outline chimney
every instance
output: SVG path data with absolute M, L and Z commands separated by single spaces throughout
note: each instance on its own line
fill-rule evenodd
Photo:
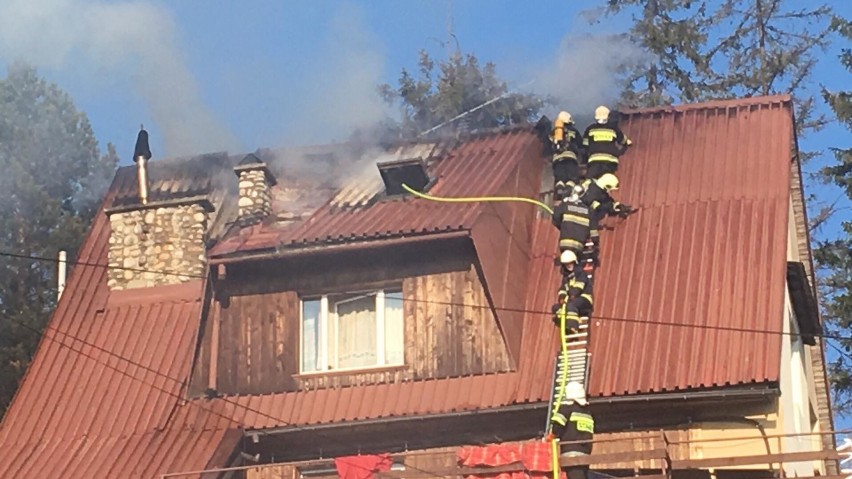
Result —
M 132 196 L 117 198 L 111 207 L 106 209 L 110 222 L 108 285 L 111 290 L 122 290 L 184 283 L 202 278 L 206 274 L 207 264 L 206 250 L 208 224 L 213 207 L 206 194 L 176 195 L 173 188 L 175 184 L 186 184 L 198 180 L 193 177 L 177 176 L 149 184 L 148 166 L 147 161 L 151 158 L 147 133 L 144 129 L 139 132 L 133 159 L 137 163 L 138 201 Z
M 137 137 L 133 158 L 137 165 L 138 192 L 140 203 L 145 206 L 148 202 L 148 185 L 147 162 L 152 156 L 149 146 L 148 139 L 148 132 L 144 130 L 144 126 L 140 126 L 140 130 Z
M 239 178 L 238 223 L 243 226 L 259 223 L 272 213 L 272 202 L 271 187 L 276 184 L 276 180 L 267 167 L 255 154 L 249 154 L 233 169 Z

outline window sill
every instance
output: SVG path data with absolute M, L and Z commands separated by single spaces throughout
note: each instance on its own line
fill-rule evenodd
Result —
M 393 372 L 406 369 L 406 365 L 403 364 L 399 365 L 391 365 L 368 367 L 341 369 L 328 370 L 324 371 L 306 372 L 299 373 L 292 376 L 295 379 L 305 379 L 319 377 L 340 376 L 344 376 L 360 374 L 369 374 L 376 373 Z

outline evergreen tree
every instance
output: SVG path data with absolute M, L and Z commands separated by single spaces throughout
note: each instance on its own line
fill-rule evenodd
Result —
M 842 232 L 838 239 L 821 242 L 815 250 L 815 258 L 821 271 L 821 293 L 824 301 L 823 310 L 823 318 L 831 333 L 841 336 L 849 336 L 852 331 L 852 221 L 848 220 L 841 223 Z M 852 341 L 843 340 L 839 342 L 838 358 L 829 365 L 837 410 L 847 414 L 852 408 L 852 346 Z M 824 168 L 821 173 L 825 179 L 832 182 L 841 188 L 852 201 L 852 145 L 847 144 L 833 149 L 838 164 Z M 824 88 L 823 97 L 834 113 L 839 122 L 852 132 L 852 90 L 831 91 Z M 835 18 L 832 27 L 844 38 L 852 40 L 852 21 Z M 852 50 L 847 48 L 842 50 L 840 57 L 841 64 L 852 74 Z M 844 85 L 849 85 L 850 75 Z
M 117 156 L 112 145 L 108 145 L 106 154 L 102 156 L 86 115 L 76 109 L 70 97 L 56 86 L 39 77 L 34 69 L 23 65 L 12 65 L 5 79 L 0 79 L 0 216 L 0 252 L 55 258 L 61 248 L 73 251 L 79 246 L 117 163 Z M 56 302 L 56 263 L 33 261 L 0 256 L 0 413 L 7 407 L 34 352 L 42 330 Z
M 448 60 L 437 63 L 424 51 L 419 54 L 419 74 L 415 76 L 406 70 L 402 71 L 397 87 L 386 84 L 380 86 L 380 92 L 389 105 L 399 104 L 402 114 L 401 133 L 405 136 L 412 136 L 449 121 L 463 113 L 471 112 L 446 127 L 453 129 L 459 128 L 480 129 L 503 126 L 536 120 L 544 104 L 542 100 L 531 94 L 510 93 L 506 83 L 497 76 L 495 65 L 489 62 L 482 66 L 474 55 L 452 54 Z
M 635 16 L 630 36 L 650 54 L 650 60 L 626 74 L 623 101 L 630 106 L 651 106 L 676 102 L 692 102 L 713 99 L 787 93 L 794 94 L 799 134 L 823 127 L 826 118 L 814 114 L 817 96 L 808 85 L 820 51 L 827 45 L 830 31 L 831 10 L 825 5 L 791 9 L 789 0 L 730 0 L 714 1 L 682 0 L 608 0 L 610 13 L 630 12 Z

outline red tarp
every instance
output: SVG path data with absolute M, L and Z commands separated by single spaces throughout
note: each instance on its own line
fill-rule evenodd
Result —
M 379 455 L 363 455 L 340 457 L 334 460 L 337 471 L 340 479 L 373 479 L 375 472 L 391 470 L 392 460 L 389 454 L 381 454 Z
M 552 477 L 552 466 L 551 443 L 547 442 L 536 441 L 527 443 L 513 444 L 502 444 L 483 446 L 467 446 L 459 448 L 458 453 L 459 465 L 467 467 L 494 467 L 520 463 L 524 470 L 513 472 L 465 476 L 471 479 L 544 479 Z M 561 478 L 565 479 L 565 473 L 560 473 Z

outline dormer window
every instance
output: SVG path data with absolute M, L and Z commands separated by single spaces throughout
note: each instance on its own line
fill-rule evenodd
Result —
M 404 342 L 403 299 L 401 287 L 369 291 L 303 297 L 301 303 L 301 373 L 309 373 L 346 370 L 356 370 L 389 366 L 400 366 L 404 364 Z

